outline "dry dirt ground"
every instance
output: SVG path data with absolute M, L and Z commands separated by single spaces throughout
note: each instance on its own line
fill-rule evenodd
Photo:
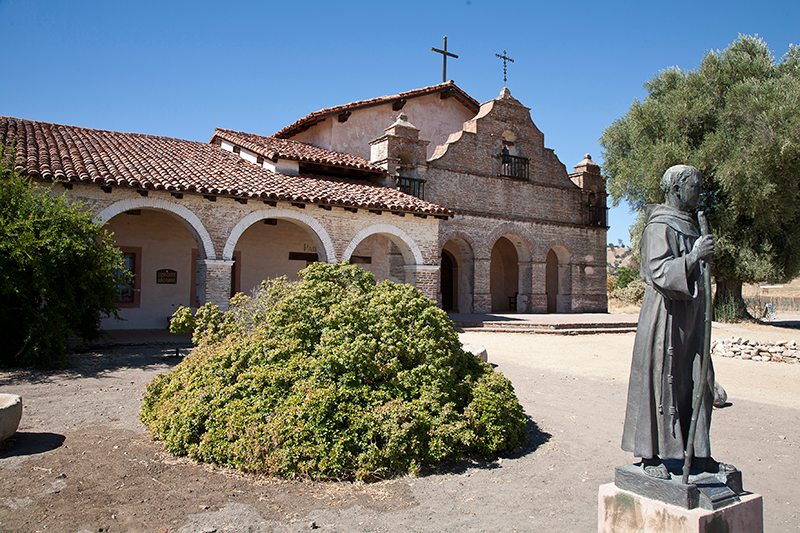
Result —
M 426 472 L 419 477 L 403 477 L 371 484 L 303 482 L 256 478 L 166 455 L 158 443 L 151 442 L 137 419 L 142 391 L 154 374 L 168 371 L 179 362 L 171 348 L 129 347 L 73 356 L 70 370 L 57 372 L 0 372 L 0 391 L 23 395 L 24 413 L 19 433 L 0 450 L 0 531 L 293 532 L 315 529 L 328 532 L 419 531 L 524 531 L 572 533 L 597 531 L 597 486 L 613 481 L 614 467 L 634 460 L 619 448 L 633 334 L 578 336 L 466 333 L 462 339 L 486 345 L 490 362 L 512 380 L 528 417 L 530 440 L 521 453 L 492 462 L 462 462 Z M 719 382 L 728 390 L 730 406 L 715 410 L 712 437 L 715 458 L 737 465 L 743 472 L 745 489 L 764 495 L 765 532 L 800 531 L 800 364 L 717 359 L 715 363 Z M 761 340 L 800 339 L 800 330 L 762 326 L 718 326 L 713 330 L 717 338 L 739 335 Z

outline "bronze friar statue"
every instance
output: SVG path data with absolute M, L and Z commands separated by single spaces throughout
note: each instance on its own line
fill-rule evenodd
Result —
M 709 436 L 712 409 L 714 373 L 710 367 L 705 379 L 708 384 L 705 388 L 696 413 L 696 431 L 693 438 L 689 437 L 692 416 L 694 395 L 701 383 L 701 367 L 704 348 L 706 295 L 701 264 L 715 253 L 713 235 L 699 235 L 689 210 L 697 207 L 702 189 L 702 177 L 698 170 L 691 166 L 679 165 L 668 168 L 660 182 L 666 199 L 665 204 L 646 206 L 646 225 L 641 240 L 641 276 L 647 285 L 640 313 L 634 347 L 630 377 L 622 449 L 642 458 L 643 471 L 653 478 L 670 479 L 670 473 L 661 459 L 684 459 L 686 455 L 692 457 L 691 470 L 707 472 L 729 472 L 736 468 L 712 460 Z M 693 449 L 687 454 L 686 446 L 691 440 Z

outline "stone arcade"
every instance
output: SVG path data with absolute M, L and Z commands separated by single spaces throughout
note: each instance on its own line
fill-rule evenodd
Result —
M 499 97 L 481 105 L 451 82 L 435 86 L 322 110 L 308 115 L 270 137 L 217 128 L 210 143 L 91 129 L 0 117 L 0 142 L 16 147 L 16 167 L 42 183 L 59 182 L 53 190 L 88 205 L 98 220 L 112 232 L 135 276 L 134 286 L 121 289 L 119 307 L 123 322 L 106 320 L 106 329 L 164 328 L 177 306 L 214 303 L 224 307 L 234 291 L 248 292 L 267 277 L 294 276 L 311 261 L 352 261 L 376 274 L 377 278 L 411 283 L 448 310 L 463 312 L 606 312 L 605 186 L 598 167 L 587 155 L 571 175 L 548 148 L 526 109 L 504 88 Z
M 559 313 L 606 312 L 606 189 L 599 167 L 588 155 L 569 175 L 552 150 L 544 147 L 544 136 L 532 122 L 529 111 L 504 88 L 498 97 L 480 105 L 451 81 L 437 86 L 330 108 L 310 114 L 278 132 L 275 137 L 297 140 L 331 150 L 358 155 L 385 169 L 404 191 L 454 211 L 456 215 L 440 222 L 438 244 L 441 256 L 439 301 L 444 309 L 465 313 L 508 312 Z

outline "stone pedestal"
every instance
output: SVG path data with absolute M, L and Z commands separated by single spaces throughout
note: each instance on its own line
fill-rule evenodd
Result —
M 689 509 L 650 499 L 619 488 L 613 483 L 600 486 L 598 496 L 598 533 L 712 533 L 716 532 L 735 533 L 763 533 L 763 509 L 762 496 L 755 494 L 741 494 L 739 502 L 714 511 L 699 508 Z
M 709 510 L 716 510 L 739 501 L 739 495 L 743 493 L 742 480 L 742 473 L 738 470 L 713 474 L 702 472 L 696 472 L 688 477 L 688 484 L 682 484 L 682 461 L 664 460 L 672 477 L 668 480 L 657 479 L 646 475 L 641 468 L 641 464 L 620 466 L 615 469 L 615 487 L 635 493 L 643 497 L 689 509 L 699 507 Z

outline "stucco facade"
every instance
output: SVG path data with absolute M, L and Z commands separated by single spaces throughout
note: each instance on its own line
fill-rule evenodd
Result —
M 97 218 L 114 236 L 115 243 L 124 249 L 138 248 L 141 254 L 140 293 L 138 307 L 121 307 L 119 313 L 124 322 L 107 319 L 102 326 L 108 329 L 138 329 L 165 328 L 169 317 L 180 305 L 193 307 L 206 302 L 225 307 L 233 289 L 248 293 L 264 279 L 282 276 L 295 277 L 313 255 L 329 263 L 341 262 L 358 256 L 362 266 L 373 271 L 378 279 L 391 279 L 416 285 L 430 298 L 436 298 L 436 285 L 430 282 L 430 271 L 438 271 L 438 219 L 434 217 L 400 216 L 389 212 L 373 213 L 363 210 L 328 209 L 310 203 L 302 207 L 278 201 L 274 207 L 261 202 L 242 203 L 233 198 L 217 198 L 213 202 L 201 195 L 185 195 L 178 200 L 168 192 L 152 191 L 145 197 L 130 189 L 112 189 L 109 193 L 91 185 L 75 185 L 68 192 L 70 198 L 88 205 Z M 157 271 L 166 269 L 177 271 L 176 284 L 157 283 Z
M 353 113 L 345 120 L 339 121 L 338 115 L 310 126 L 308 130 L 295 134 L 291 139 L 334 151 L 350 153 L 369 160 L 370 156 L 369 144 L 363 141 L 374 139 L 382 135 L 386 126 L 393 122 L 399 111 L 392 100 L 385 103 L 365 108 Z M 441 92 L 419 96 L 409 100 L 400 108 L 420 131 L 423 138 L 430 141 L 428 157 L 432 156 L 436 146 L 445 142 L 453 131 L 458 131 L 464 122 L 472 118 L 475 113 L 473 108 L 466 106 L 460 101 L 454 98 L 441 98 Z

